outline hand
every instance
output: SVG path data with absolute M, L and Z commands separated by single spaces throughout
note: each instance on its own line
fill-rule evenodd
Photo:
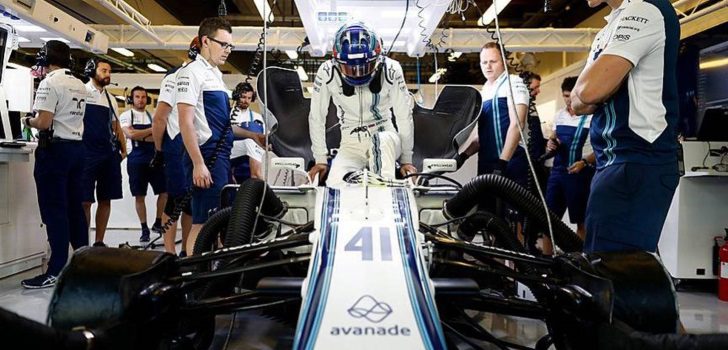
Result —
M 580 160 L 575 162 L 567 169 L 569 174 L 577 174 L 584 169 L 587 165 L 585 161 L 584 160 Z
M 193 185 L 199 188 L 206 189 L 210 187 L 213 183 L 211 175 L 205 163 L 200 165 L 195 165 L 193 169 Z
M 153 157 L 149 164 L 149 167 L 153 169 L 160 168 L 164 165 L 164 155 L 163 151 L 161 151 L 155 150 Z
M 557 139 L 548 139 L 547 146 L 546 145 L 547 151 L 548 152 L 555 152 L 559 146 L 560 145 L 560 141 Z
M 328 171 L 328 165 L 326 164 L 316 164 L 308 171 L 309 177 L 311 178 L 312 182 L 313 180 L 318 173 L 319 176 L 319 183 L 324 176 L 325 176 Z M 319 184 L 315 184 L 313 185 L 317 185 Z
M 492 174 L 503 176 L 507 170 L 508 162 L 507 160 L 499 159 L 497 164 L 493 170 Z
M 400 172 L 402 176 L 406 176 L 409 174 L 417 173 L 418 170 L 417 169 L 413 164 L 409 163 L 403 163 L 400 168 Z
M 259 146 L 265 149 L 266 139 L 265 134 L 257 134 L 256 132 L 252 138 Z

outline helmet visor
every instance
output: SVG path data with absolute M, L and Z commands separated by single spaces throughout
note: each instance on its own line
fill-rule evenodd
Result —
M 346 63 L 340 60 L 337 61 L 339 68 L 343 75 L 347 77 L 356 79 L 360 78 L 364 78 L 370 76 L 374 71 L 376 66 L 377 60 L 375 59 L 370 59 L 368 60 L 361 60 L 360 63 L 350 64 L 352 63 Z

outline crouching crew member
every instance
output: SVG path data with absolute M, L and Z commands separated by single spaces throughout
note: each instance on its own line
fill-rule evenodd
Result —
M 233 93 L 233 98 L 235 105 L 231 115 L 232 127 L 235 138 L 231 154 L 231 163 L 233 170 L 233 177 L 237 183 L 241 183 L 248 178 L 263 179 L 263 170 L 262 165 L 264 155 L 265 139 L 265 132 L 264 121 L 261 115 L 251 110 L 250 106 L 256 99 L 256 94 L 251 84 L 246 82 L 242 82 L 237 85 Z
M 152 230 L 162 233 L 161 220 L 162 211 L 166 202 L 167 197 L 164 172 L 161 167 L 150 167 L 150 163 L 154 155 L 154 147 L 152 133 L 152 116 L 146 109 L 148 96 L 146 90 L 140 86 L 136 86 L 132 90 L 127 102 L 132 102 L 132 108 L 121 114 L 120 120 L 122 128 L 127 138 L 132 139 L 132 148 L 127 161 L 127 169 L 131 194 L 135 197 L 135 207 L 142 229 L 140 242 L 150 242 L 150 230 L 147 224 L 147 215 L 145 202 L 148 186 L 152 187 L 154 194 L 157 195 L 156 218 Z
M 230 111 L 228 91 L 222 79 L 222 74 L 218 67 L 224 63 L 234 47 L 232 43 L 232 28 L 226 20 L 220 17 L 205 18 L 200 25 L 198 32 L 200 51 L 195 60 L 179 70 L 176 80 L 177 88 L 176 100 L 181 134 L 188 157 L 185 158 L 187 175 L 198 189 L 193 192 L 191 207 L 193 219 L 193 224 L 187 244 L 188 248 L 194 243 L 203 223 L 207 220 L 209 211 L 219 206 L 221 190 L 228 183 L 233 135 L 230 131 Z M 214 158 L 214 166 L 208 168 Z
M 101 59 L 92 58 L 87 62 L 84 73 L 90 79 L 86 85 L 87 91 L 83 138 L 86 155 L 84 172 L 81 179 L 84 190 L 84 208 L 87 219 L 87 223 L 90 227 L 91 205 L 95 201 L 94 190 L 98 201 L 95 218 L 95 241 L 94 246 L 104 246 L 103 241 L 111 210 L 111 200 L 122 199 L 122 179 L 120 163 L 126 155 L 126 141 L 120 126 L 118 118 L 118 105 L 105 88 L 111 81 L 111 68 L 110 63 Z
M 69 69 L 70 61 L 70 48 L 64 43 L 50 39 L 39 53 L 36 67 L 41 70 L 41 76 L 47 69 L 47 76 L 40 82 L 35 98 L 33 109 L 36 113 L 35 117 L 26 117 L 21 121 L 25 126 L 39 129 L 38 146 L 35 152 L 35 163 L 34 174 L 37 190 L 37 195 L 42 221 L 45 225 L 51 252 L 46 273 L 21 281 L 23 287 L 33 289 L 51 287 L 55 285 L 56 279 L 68 260 L 68 244 L 75 250 L 88 244 L 88 229 L 82 205 L 82 189 L 80 180 L 84 166 L 84 147 L 82 143 L 84 108 L 87 93 L 84 84 L 72 75 Z

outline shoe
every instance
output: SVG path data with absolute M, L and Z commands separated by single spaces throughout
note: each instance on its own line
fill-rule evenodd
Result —
M 92 244 L 93 247 L 107 247 L 105 243 L 102 241 L 98 241 Z
M 145 243 L 150 241 L 150 231 L 148 230 L 142 230 L 142 233 L 140 237 L 139 241 Z
M 160 224 L 154 224 L 151 230 L 160 234 L 162 234 L 164 233 L 163 226 Z
M 57 277 L 49 274 L 42 274 L 32 278 L 21 281 L 21 286 L 27 289 L 38 289 L 47 288 L 55 286 L 57 281 Z
M 181 251 L 180 252 L 178 256 L 181 257 L 179 258 L 187 257 L 187 252 L 183 250 Z

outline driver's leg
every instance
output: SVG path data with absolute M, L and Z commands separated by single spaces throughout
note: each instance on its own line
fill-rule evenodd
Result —
M 371 140 L 372 142 L 368 161 L 369 169 L 373 172 L 378 174 L 385 178 L 394 179 L 396 176 L 396 168 L 395 164 L 401 153 L 401 142 L 397 133 L 390 131 L 384 131 L 373 134 Z
M 367 147 L 361 147 L 358 143 L 352 144 L 345 144 L 343 141 L 336 156 L 333 160 L 331 166 L 326 182 L 327 186 L 334 187 L 344 183 L 344 177 L 349 173 L 364 169 L 367 165 L 367 160 L 368 144 L 363 144 Z

